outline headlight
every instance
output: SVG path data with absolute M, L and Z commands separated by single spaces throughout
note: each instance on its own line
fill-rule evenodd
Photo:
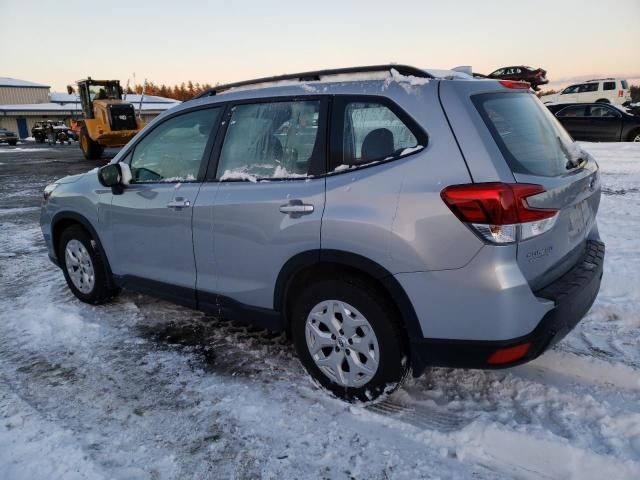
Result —
M 46 186 L 43 192 L 43 197 L 45 202 L 46 202 L 56 188 L 57 188 L 58 184 L 54 183 Z

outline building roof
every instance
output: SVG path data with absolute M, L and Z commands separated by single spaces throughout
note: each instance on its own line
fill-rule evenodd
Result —
M 0 77 L 0 87 L 11 87 L 34 88 L 50 88 L 50 86 L 33 82 L 17 79 L 6 77 Z
M 77 94 L 71 94 L 60 92 L 51 92 L 49 96 L 52 103 L 79 103 L 79 98 Z M 174 99 L 156 96 L 144 95 L 143 104 L 176 104 L 181 102 Z M 141 95 L 133 94 L 128 94 L 126 97 L 126 101 L 136 104 L 140 102 Z
M 69 103 L 56 103 L 52 102 L 50 103 L 26 104 L 0 105 L 0 112 L 29 112 L 54 113 L 63 113 L 61 114 L 73 113 L 82 114 L 79 102 Z M 144 100 L 141 106 L 141 112 L 163 111 L 181 103 L 176 101 L 171 102 L 148 103 Z M 140 107 L 139 103 L 132 102 L 136 111 Z

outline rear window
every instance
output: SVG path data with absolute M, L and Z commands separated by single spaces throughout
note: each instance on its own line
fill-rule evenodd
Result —
M 621 80 L 622 89 L 624 89 L 625 90 L 629 88 L 628 83 L 626 80 Z
M 568 163 L 577 161 L 580 151 L 568 134 L 552 114 L 532 93 L 495 93 L 475 95 L 472 100 L 513 172 L 544 176 L 558 176 L 568 173 Z

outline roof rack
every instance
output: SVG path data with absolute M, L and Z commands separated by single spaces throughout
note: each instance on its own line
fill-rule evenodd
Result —
M 435 78 L 423 70 L 415 67 L 404 65 L 389 64 L 387 65 L 379 65 L 330 69 L 298 73 L 288 74 L 278 76 L 266 77 L 216 86 L 201 93 L 192 99 L 196 99 L 215 95 L 229 89 L 238 87 L 289 80 L 297 80 L 301 82 L 318 81 L 323 76 L 358 73 L 365 73 L 391 71 L 393 69 L 402 75 L 426 78 Z
M 607 77 L 609 78 L 604 78 L 592 79 L 585 81 L 588 82 L 598 81 L 611 80 L 615 80 L 615 78 L 611 77 Z

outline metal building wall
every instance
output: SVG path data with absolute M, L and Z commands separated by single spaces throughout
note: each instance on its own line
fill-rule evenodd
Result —
M 30 104 L 43 103 L 49 102 L 49 87 L 12 87 L 0 86 L 0 105 Z

